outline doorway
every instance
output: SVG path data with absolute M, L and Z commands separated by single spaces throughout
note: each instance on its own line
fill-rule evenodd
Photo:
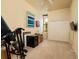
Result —
M 43 38 L 46 39 L 48 38 L 48 15 L 46 14 L 47 15 L 43 15 Z

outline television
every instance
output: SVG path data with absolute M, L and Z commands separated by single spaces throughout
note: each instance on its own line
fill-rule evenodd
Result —
M 78 30 L 78 23 L 74 23 L 73 20 L 70 24 L 71 30 L 76 31 Z

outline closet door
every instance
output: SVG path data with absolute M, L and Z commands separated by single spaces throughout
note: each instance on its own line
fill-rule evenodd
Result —
M 48 40 L 52 40 L 63 41 L 69 41 L 69 33 L 70 29 L 69 22 L 67 21 L 58 21 L 54 22 L 48 22 Z

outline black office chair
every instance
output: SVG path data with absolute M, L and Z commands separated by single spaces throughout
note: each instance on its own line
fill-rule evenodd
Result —
M 13 49 L 12 49 L 11 53 L 17 55 L 18 55 L 22 58 L 20 59 L 25 59 L 25 55 L 26 57 L 25 53 L 28 51 L 25 49 L 24 48 L 24 43 L 22 37 L 22 30 L 25 30 L 22 28 L 18 28 L 13 32 L 15 33 L 17 40 L 11 45 L 15 48 Z
M 4 20 L 2 16 L 1 17 L 1 48 L 2 46 L 6 47 L 7 57 L 7 59 L 11 59 L 11 53 L 13 53 L 13 54 L 21 56 L 21 59 L 25 59 L 25 55 L 26 56 L 24 53 L 28 51 L 24 49 L 24 42 L 23 44 L 21 33 L 22 35 L 22 30 L 25 30 L 22 28 L 18 28 L 14 31 L 11 31 L 10 29 Z M 17 40 L 16 42 L 16 38 L 17 36 Z M 13 41 L 13 43 L 10 42 Z M 13 48 L 12 49 L 12 47 L 13 47 Z

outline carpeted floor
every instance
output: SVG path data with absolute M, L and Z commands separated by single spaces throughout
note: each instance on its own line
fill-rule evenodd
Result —
M 50 41 L 44 40 L 46 41 L 43 41 L 40 45 L 35 48 L 31 49 L 29 48 L 27 48 L 31 50 L 28 50 L 28 51 L 27 55 L 25 59 L 77 59 L 77 57 L 72 49 L 70 44 L 65 42 L 54 41 Z M 13 55 L 12 59 L 19 59 L 21 58 L 14 57 Z
M 77 57 L 72 49 L 70 44 L 68 43 L 55 41 L 49 41 L 45 40 L 44 42 L 39 45 L 39 46 L 27 53 L 26 59 L 77 59 Z

